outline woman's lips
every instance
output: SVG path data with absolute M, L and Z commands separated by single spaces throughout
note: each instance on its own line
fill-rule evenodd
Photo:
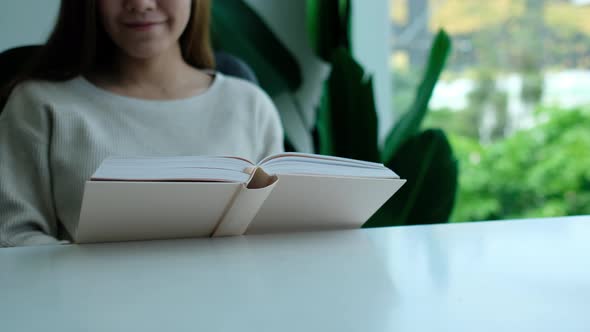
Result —
M 163 22 L 129 22 L 127 23 L 123 23 L 125 27 L 135 30 L 142 31 L 148 30 L 156 26 L 163 24 Z

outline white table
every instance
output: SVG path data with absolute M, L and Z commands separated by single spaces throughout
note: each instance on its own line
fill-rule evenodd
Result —
M 0 249 L 0 331 L 257 331 L 502 331 L 590 331 L 590 217 L 425 226 L 302 234 L 259 236 L 231 238 L 73 246 Z

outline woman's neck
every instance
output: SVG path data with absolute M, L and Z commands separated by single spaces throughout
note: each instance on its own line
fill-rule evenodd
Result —
M 124 54 L 118 56 L 114 70 L 108 73 L 92 75 L 91 80 L 99 86 L 116 93 L 146 99 L 173 99 L 189 97 L 205 91 L 210 85 L 212 80 L 210 76 L 203 73 L 186 63 L 182 57 L 179 47 L 175 47 L 169 51 L 148 59 L 135 58 Z

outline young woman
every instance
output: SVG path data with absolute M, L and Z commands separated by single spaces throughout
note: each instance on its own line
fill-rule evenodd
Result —
M 213 72 L 214 63 L 209 40 L 209 0 L 62 0 L 58 22 L 36 66 L 12 85 L 10 96 L 0 118 L 0 246 L 40 245 L 67 242 L 69 237 L 63 225 L 74 226 L 78 220 L 84 184 L 103 160 L 110 155 L 126 156 L 133 155 L 234 155 L 257 161 L 268 155 L 283 151 L 282 130 L 277 112 L 268 96 L 252 84 Z

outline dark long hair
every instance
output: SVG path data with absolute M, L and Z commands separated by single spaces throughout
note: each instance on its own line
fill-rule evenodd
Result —
M 4 100 L 16 85 L 26 80 L 35 79 L 53 81 L 65 81 L 80 75 L 85 75 L 99 68 L 111 65 L 117 48 L 105 31 L 98 16 L 97 0 L 62 0 L 60 8 L 58 20 L 51 35 L 30 65 L 6 86 L 2 88 L 1 95 Z M 192 0 L 192 11 L 188 24 L 180 38 L 182 56 L 187 63 L 197 68 L 204 69 L 213 69 L 215 65 L 210 40 L 209 28 L 211 0 Z

